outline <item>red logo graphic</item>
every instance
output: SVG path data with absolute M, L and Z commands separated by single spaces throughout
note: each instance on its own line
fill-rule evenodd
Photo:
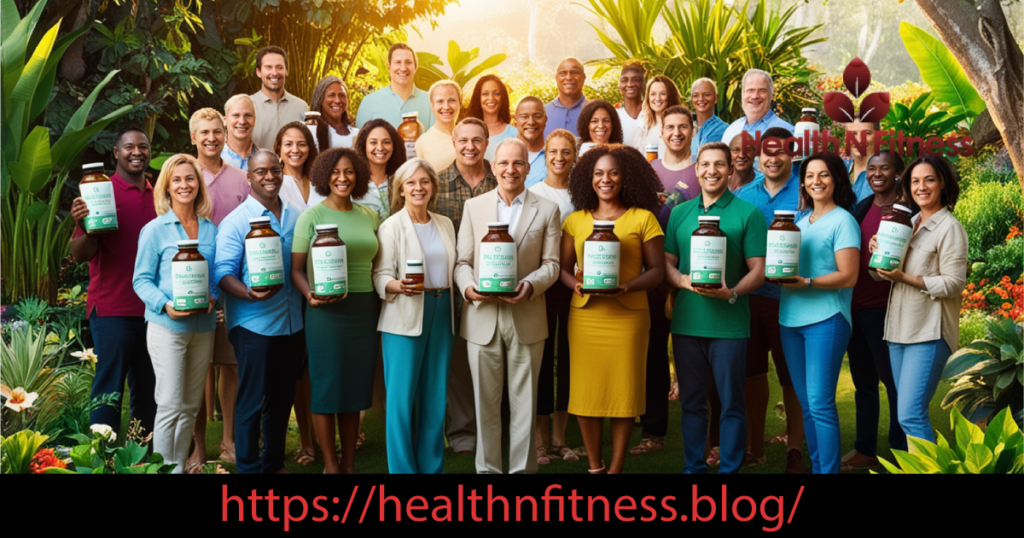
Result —
M 867 94 L 861 102 L 859 115 L 856 110 L 853 102 L 846 94 L 839 92 L 826 92 L 823 99 L 824 109 L 828 117 L 836 122 L 843 123 L 853 122 L 859 117 L 860 122 L 880 122 L 887 114 L 890 108 L 890 94 L 886 92 L 876 92 Z M 871 75 L 868 67 L 858 56 L 850 62 L 844 71 L 843 78 L 845 87 L 855 98 L 859 98 L 867 89 L 871 81 Z

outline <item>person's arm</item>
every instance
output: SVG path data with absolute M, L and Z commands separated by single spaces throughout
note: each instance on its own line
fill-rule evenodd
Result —
M 541 256 L 542 260 L 540 267 L 521 280 L 522 290 L 514 297 L 506 300 L 513 304 L 528 299 L 535 299 L 541 297 L 551 285 L 559 279 L 560 267 L 560 252 L 561 224 L 560 211 L 556 206 L 546 222 Z
M 759 288 L 764 282 L 765 257 L 754 257 L 745 259 L 748 270 L 747 274 L 740 280 L 734 288 L 728 288 L 723 280 L 720 288 L 690 288 L 695 292 L 701 295 L 728 301 L 732 298 L 733 291 L 737 297 L 745 295 Z
M 157 240 L 151 229 L 144 228 L 140 235 L 139 244 L 132 283 L 133 288 L 148 310 L 155 313 L 164 312 L 173 319 L 181 319 L 189 315 L 173 309 L 173 300 L 162 292 L 156 284 L 157 276 L 160 270 L 160 253 Z
M 265 292 L 252 291 L 247 284 L 242 282 L 241 277 L 243 277 L 242 264 L 244 260 L 244 236 L 231 221 L 225 220 L 217 230 L 217 254 L 214 269 L 214 280 L 220 288 L 234 297 L 244 300 L 263 300 L 275 295 L 280 288 Z
M 856 283 L 858 277 L 860 253 L 858 248 L 852 247 L 839 250 L 834 253 L 837 271 L 811 279 L 811 287 L 821 289 L 835 289 L 852 288 Z M 781 284 L 790 288 L 806 288 L 805 277 L 798 277 L 795 283 Z
M 888 280 L 905 284 L 927 292 L 934 299 L 940 299 L 957 296 L 961 294 L 966 284 L 967 252 L 967 239 L 966 234 L 962 227 L 956 226 L 950 228 L 937 244 L 937 253 L 939 264 L 938 274 L 926 277 L 904 273 L 901 269 L 892 271 L 878 270 L 879 275 Z
M 398 235 L 402 230 L 401 224 L 396 221 L 389 222 L 385 221 L 378 230 L 379 249 L 373 263 L 372 277 L 375 288 L 382 299 L 388 302 L 393 302 L 399 294 L 410 296 L 422 293 L 422 287 L 413 287 L 411 279 L 398 280 L 399 273 L 398 266 L 398 261 L 401 257 L 398 251 L 399 246 Z
M 644 291 L 655 288 L 664 281 L 665 267 L 664 236 L 659 235 L 646 241 L 642 245 L 642 253 L 644 260 L 644 266 L 648 268 L 637 277 L 630 281 L 620 285 L 620 290 L 615 296 L 631 292 Z
M 667 252 L 664 254 L 665 264 L 665 282 L 670 286 L 674 288 L 690 291 L 694 291 L 691 285 L 689 274 L 683 274 L 678 268 L 679 258 L 675 255 Z
M 560 250 L 560 281 L 567 287 L 573 290 L 578 295 L 582 297 L 582 282 L 576 277 L 575 268 L 577 261 L 574 242 L 574 237 L 567 231 L 563 231 L 562 236 Z
M 459 291 L 466 300 L 476 302 L 501 300 L 493 297 L 483 296 L 476 292 L 476 284 L 474 276 L 474 268 L 476 253 L 476 242 L 473 227 L 473 221 L 469 208 L 469 200 L 463 207 L 463 218 L 458 232 L 457 251 L 457 256 L 454 274 L 454 279 Z
M 70 251 L 75 261 L 79 263 L 85 263 L 91 261 L 98 251 L 99 237 L 101 236 L 85 233 L 84 232 L 83 220 L 88 216 L 89 212 L 88 208 L 84 200 L 80 196 L 72 202 L 70 214 L 71 218 L 75 221 L 76 230 L 82 230 L 83 234 L 73 238 L 70 243 Z

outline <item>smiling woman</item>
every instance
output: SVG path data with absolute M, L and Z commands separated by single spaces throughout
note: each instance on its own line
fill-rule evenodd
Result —
M 435 170 L 443 170 L 449 167 L 455 160 L 455 150 L 452 141 L 452 131 L 458 119 L 462 100 L 462 90 L 456 82 L 449 80 L 441 80 L 432 85 L 429 92 L 430 101 L 435 121 L 434 125 L 421 136 L 416 142 L 416 155 L 427 160 Z

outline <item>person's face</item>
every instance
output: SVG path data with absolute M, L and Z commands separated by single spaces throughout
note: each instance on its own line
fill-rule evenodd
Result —
M 746 151 L 742 148 L 741 137 L 737 136 L 730 142 L 730 151 L 732 158 L 734 170 L 737 172 L 744 172 L 752 166 L 755 158 L 755 146 L 747 146 Z
M 342 156 L 335 164 L 331 172 L 330 187 L 330 193 L 341 198 L 349 198 L 351 195 L 356 184 L 356 173 L 353 164 L 347 156 Z
M 452 86 L 440 86 L 435 89 L 431 96 L 431 106 L 437 121 L 446 125 L 452 125 L 456 120 L 460 106 L 458 92 Z
M 713 111 L 714 107 L 718 100 L 714 89 L 710 83 L 706 82 L 701 82 L 694 87 L 691 96 L 691 102 L 694 108 L 695 112 L 702 114 L 709 114 Z
M 516 124 L 519 134 L 519 138 L 528 144 L 534 143 L 543 138 L 546 125 L 546 113 L 543 106 L 539 103 L 532 101 L 527 101 L 520 104 L 516 110 Z
M 697 176 L 703 193 L 713 197 L 723 194 L 728 187 L 728 179 L 731 174 L 731 170 L 725 152 L 721 150 L 706 150 L 699 154 L 697 165 Z
M 482 128 L 477 125 L 471 124 L 461 124 L 455 129 L 453 142 L 456 150 L 456 161 L 466 167 L 472 167 L 481 164 L 484 159 L 484 155 L 488 142 L 487 134 Z
M 925 163 L 919 163 L 912 171 L 910 177 L 910 189 L 912 197 L 922 211 L 938 211 L 941 207 L 941 180 L 932 165 Z
M 773 156 L 764 151 L 760 154 L 759 163 L 762 172 L 769 180 L 776 181 L 783 181 L 788 179 L 792 173 L 792 157 L 782 150 L 776 150 Z
M 575 149 L 571 143 L 564 138 L 559 136 L 550 138 L 545 151 L 545 155 L 546 163 L 549 175 L 563 177 L 567 175 L 573 166 L 575 159 Z
M 803 184 L 805 189 L 816 204 L 823 204 L 832 202 L 835 186 L 834 179 L 823 160 L 817 159 L 808 163 L 803 180 Z
M 401 184 L 401 195 L 405 200 L 405 205 L 419 208 L 426 209 L 429 203 L 433 193 L 433 185 L 428 174 L 422 168 L 418 168 L 415 172 Z
M 283 173 L 281 161 L 273 154 L 261 152 L 255 157 L 255 162 L 250 163 L 251 172 L 247 173 L 252 194 L 263 201 L 270 201 L 278 196 L 283 179 Z
M 119 145 L 114 147 L 114 154 L 118 169 L 124 170 L 133 175 L 139 175 L 143 174 L 149 165 L 151 157 L 151 150 L 149 140 L 145 134 L 137 131 L 131 131 L 122 135 Z
M 639 72 L 634 70 L 628 70 L 622 72 L 619 79 L 618 87 L 624 101 L 635 101 L 641 99 L 645 83 L 643 75 Z
M 875 194 L 887 194 L 893 191 L 896 186 L 896 169 L 893 155 L 884 153 L 870 158 L 866 171 L 866 178 L 872 190 Z
M 305 164 L 309 154 L 309 147 L 305 136 L 298 128 L 291 128 L 286 131 L 282 137 L 280 152 L 280 156 L 289 167 L 298 170 Z
M 525 181 L 529 172 L 528 155 L 521 147 L 511 144 L 506 144 L 499 149 L 495 156 L 495 161 L 492 165 L 492 171 L 498 179 L 499 188 L 509 196 L 514 197 L 521 193 L 525 190 Z
M 746 116 L 754 117 L 757 116 L 762 116 L 769 111 L 772 97 L 767 80 L 762 76 L 751 76 L 747 80 L 742 90 L 742 108 Z
M 322 105 L 321 111 L 327 121 L 332 124 L 340 122 L 343 114 L 347 110 L 349 102 L 347 93 L 341 83 L 335 82 L 328 86 Z
M 867 156 L 873 155 L 874 151 L 874 128 L 872 124 L 858 121 L 844 124 L 848 135 L 852 134 L 859 143 L 862 136 L 867 136 Z M 857 144 L 850 144 L 850 151 L 853 157 L 863 157 L 859 149 Z
M 197 123 L 196 130 L 190 133 L 191 142 L 197 147 L 197 153 L 202 156 L 208 158 L 218 158 L 222 151 L 225 143 L 225 128 L 223 123 L 219 120 L 203 120 Z
M 583 66 L 578 62 L 571 59 L 567 59 L 560 63 L 556 72 L 556 82 L 560 95 L 568 97 L 577 97 L 582 94 L 584 82 L 586 78 Z
M 170 194 L 172 201 L 182 205 L 188 205 L 192 203 L 198 195 L 199 189 L 198 183 L 199 179 L 196 174 L 195 169 L 190 163 L 181 163 L 174 167 L 168 186 L 168 193 Z
M 393 52 L 389 64 L 389 71 L 392 83 L 400 85 L 405 85 L 412 84 L 415 73 L 417 69 L 415 55 L 412 51 L 404 49 L 398 49 Z
M 366 153 L 368 161 L 372 164 L 386 165 L 390 159 L 393 152 L 393 141 L 388 131 L 383 127 L 376 127 L 368 134 L 367 141 Z
M 668 91 L 664 83 L 658 82 L 654 82 L 651 86 L 648 92 L 648 102 L 651 109 L 654 113 L 659 114 L 666 108 L 668 101 Z
M 251 103 L 247 100 L 243 99 L 235 103 L 228 112 L 226 119 L 228 136 L 238 140 L 245 140 L 250 139 L 252 135 L 252 131 L 255 121 L 255 112 Z
M 610 155 L 603 155 L 596 163 L 593 171 L 592 180 L 593 189 L 600 200 L 608 202 L 616 200 L 619 196 L 622 189 L 622 172 L 615 158 Z
M 602 108 L 597 108 L 591 117 L 589 124 L 589 133 L 591 141 L 596 144 L 601 144 L 608 143 L 612 132 L 612 119 L 608 111 Z
M 503 106 L 505 97 L 498 83 L 492 80 L 488 80 L 484 84 L 481 90 L 480 96 L 482 108 L 485 114 L 497 114 L 499 109 Z
M 279 91 L 283 89 L 285 84 L 287 73 L 287 69 L 285 65 L 285 58 L 281 54 L 273 53 L 268 53 L 262 59 L 261 66 L 257 67 L 256 72 L 257 76 L 261 79 L 263 87 L 273 91 Z
M 690 146 L 692 138 L 692 122 L 690 117 L 685 114 L 677 114 L 673 113 L 663 119 L 662 132 L 662 138 L 665 143 L 668 150 L 674 153 L 680 153 Z

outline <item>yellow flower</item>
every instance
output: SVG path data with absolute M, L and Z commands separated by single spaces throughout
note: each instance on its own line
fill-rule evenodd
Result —
M 32 407 L 34 401 L 38 398 L 38 394 L 34 392 L 28 394 L 23 387 L 16 388 L 12 391 L 7 385 L 0 384 L 0 395 L 6 399 L 4 406 L 16 412 Z
M 71 355 L 80 359 L 81 360 L 90 362 L 95 365 L 98 361 L 98 356 L 93 352 L 93 348 L 90 348 L 83 351 L 75 352 L 71 353 Z

